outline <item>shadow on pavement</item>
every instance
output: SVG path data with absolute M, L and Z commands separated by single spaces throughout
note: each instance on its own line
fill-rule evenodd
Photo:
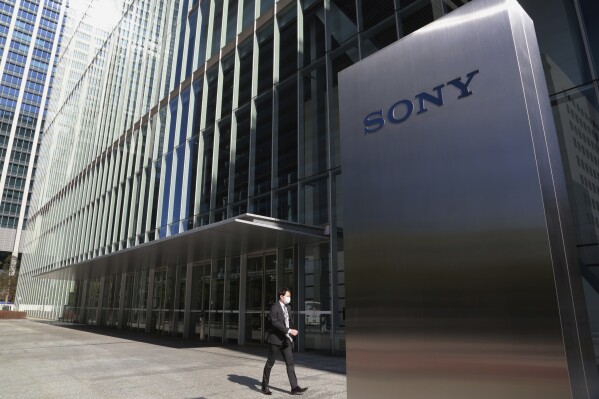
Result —
M 228 379 L 232 382 L 245 386 L 246 386 L 252 390 L 256 391 L 260 391 L 261 382 L 257 379 L 249 377 L 232 374 L 228 374 Z
M 229 374 L 228 379 L 232 382 L 242 385 L 246 386 L 252 390 L 258 392 L 260 392 L 261 385 L 261 381 L 257 379 L 244 376 L 241 376 L 233 374 Z M 276 391 L 284 393 L 289 393 L 289 391 L 271 386 L 269 386 L 271 391 Z
M 248 345 L 225 344 L 217 342 L 203 341 L 191 338 L 187 338 L 157 335 L 127 330 L 121 330 L 105 327 L 70 323 L 58 321 L 41 320 L 35 320 L 29 319 L 35 322 L 106 336 L 177 349 L 204 348 L 223 348 L 245 354 L 253 355 L 263 358 L 264 363 L 266 361 L 267 349 L 266 345 L 258 345 L 254 344 Z M 295 364 L 304 367 L 342 374 L 346 373 L 345 356 L 333 356 L 316 352 L 294 352 L 294 356 Z M 254 382 L 259 386 L 261 382 L 249 377 L 236 376 L 238 380 L 230 380 L 234 382 L 249 386 Z M 284 362 L 281 356 L 277 356 L 276 363 Z M 248 384 L 243 384 L 244 380 Z

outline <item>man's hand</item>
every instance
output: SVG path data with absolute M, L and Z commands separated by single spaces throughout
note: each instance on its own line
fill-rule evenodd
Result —
M 294 329 L 289 329 L 288 333 L 292 336 L 297 336 L 298 332 L 298 330 Z

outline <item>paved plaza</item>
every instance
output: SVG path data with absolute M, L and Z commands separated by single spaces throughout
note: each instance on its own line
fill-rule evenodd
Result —
M 88 327 L 75 327 L 27 319 L 29 320 L 0 320 L 0 357 L 2 366 L 0 398 L 181 398 L 225 398 L 229 399 L 266 398 L 258 391 L 267 348 L 256 347 L 212 346 L 195 341 Z M 339 399 L 346 398 L 345 358 L 310 353 L 295 353 L 296 371 L 300 385 L 310 387 L 303 397 Z M 271 374 L 272 398 L 291 398 L 284 362 L 279 356 Z

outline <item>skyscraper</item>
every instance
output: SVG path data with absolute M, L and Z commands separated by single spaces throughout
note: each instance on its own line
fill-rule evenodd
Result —
M 337 75 L 340 71 L 466 3 L 462 1 L 245 0 L 165 1 L 153 0 L 92 0 L 76 23 L 66 18 L 67 43 L 63 46 L 39 163 L 17 297 L 19 308 L 36 317 L 55 318 L 148 332 L 243 344 L 263 342 L 265 313 L 281 285 L 292 289 L 296 321 L 305 332 L 299 337 L 298 348 L 340 352 L 345 350 L 345 302 L 342 198 L 339 189 L 343 169 L 338 152 L 343 138 L 339 128 Z M 597 53 L 596 36 L 589 34 L 583 17 L 588 1 L 554 0 L 544 3 L 523 0 L 523 6 L 535 21 L 556 116 L 572 97 L 586 96 L 587 101 L 576 101 L 577 107 L 597 107 L 597 72 L 592 62 Z M 569 117 L 596 134 L 595 112 L 570 111 Z M 581 248 L 592 260 L 596 249 L 596 229 L 580 229 L 579 243 L 595 244 Z M 573 133 L 567 122 L 560 125 L 560 137 L 566 139 Z M 564 158 L 578 155 L 564 147 Z M 589 304 L 598 297 L 589 287 Z M 577 209 L 586 216 L 584 199 Z
M 22 251 L 22 237 L 25 233 L 30 201 L 30 194 L 37 164 L 37 153 L 46 116 L 47 100 L 51 90 L 53 69 L 60 43 L 60 36 L 64 13 L 61 1 L 49 1 L 3 0 L 0 4 L 0 70 L 2 74 L 0 85 L 0 164 L 2 165 L 0 177 L 0 257 L 4 259 L 11 255 L 10 275 L 16 272 L 17 258 Z

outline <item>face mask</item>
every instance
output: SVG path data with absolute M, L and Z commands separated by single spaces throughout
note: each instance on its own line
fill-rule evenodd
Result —
M 285 304 L 289 304 L 291 300 L 291 298 L 289 297 L 284 297 L 284 302 Z

